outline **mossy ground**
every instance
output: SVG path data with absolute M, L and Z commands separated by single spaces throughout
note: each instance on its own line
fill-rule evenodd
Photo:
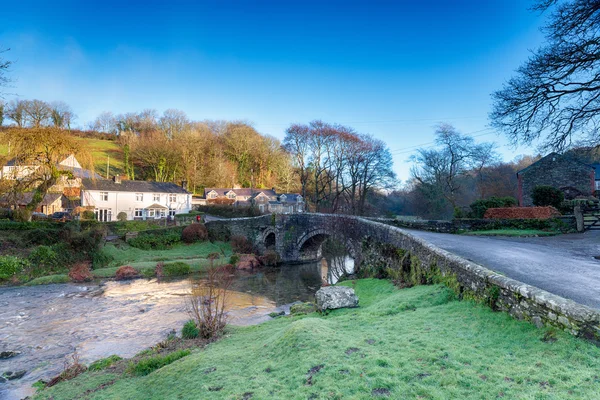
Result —
M 600 349 L 592 344 L 559 332 L 555 341 L 543 341 L 547 331 L 468 301 L 457 301 L 450 290 L 440 285 L 422 286 L 399 290 L 387 281 L 366 279 L 342 283 L 354 287 L 360 299 L 360 308 L 333 311 L 325 317 L 315 313 L 304 316 L 281 318 L 256 326 L 231 329 L 224 338 L 144 377 L 113 373 L 109 370 L 84 374 L 74 379 L 38 393 L 38 399 L 281 399 L 367 399 L 383 394 L 395 399 L 493 399 L 502 397 L 512 399 L 597 399 L 600 392 Z

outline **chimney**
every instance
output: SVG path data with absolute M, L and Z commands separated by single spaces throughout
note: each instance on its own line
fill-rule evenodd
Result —
M 181 183 L 181 187 L 185 190 L 187 190 L 187 181 L 183 180 Z
M 117 175 L 116 174 L 113 178 L 114 183 L 119 184 L 121 184 L 121 176 Z

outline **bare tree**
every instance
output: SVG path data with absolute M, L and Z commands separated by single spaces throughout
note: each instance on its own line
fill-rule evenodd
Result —
M 477 181 L 477 187 L 480 199 L 484 199 L 487 195 L 485 182 L 487 169 L 500 161 L 500 157 L 496 150 L 496 143 L 481 143 L 473 146 L 471 150 L 471 166 L 472 170 L 475 174 Z
M 71 123 L 75 120 L 76 116 L 72 109 L 69 105 L 61 101 L 51 102 L 50 107 L 51 111 L 50 114 L 50 118 L 54 127 L 64 129 L 71 129 Z
M 15 123 L 17 127 L 24 127 L 26 123 L 25 104 L 25 100 L 13 100 L 7 105 L 5 113 L 7 117 Z
M 51 115 L 51 107 L 45 102 L 41 100 L 34 99 L 34 100 L 25 101 L 25 105 L 24 112 L 27 120 L 32 127 L 37 128 L 47 125 L 50 119 Z
M 2 89 L 9 87 L 12 81 L 7 75 L 8 70 L 12 64 L 12 61 L 7 60 L 0 56 L 0 97 L 1 99 L 4 93 Z M 0 55 L 10 50 L 11 49 L 4 49 L 0 51 Z
M 96 118 L 89 126 L 92 130 L 109 134 L 118 134 L 118 124 L 116 119 L 112 112 L 103 112 L 96 117 Z
M 3 124 L 6 110 L 6 104 L 4 101 L 0 100 L 0 126 L 4 125 Z
M 303 198 L 307 199 L 307 190 L 309 178 L 309 159 L 310 155 L 309 142 L 309 127 L 305 125 L 293 124 L 286 130 L 286 134 L 283 144 L 284 148 L 292 155 L 294 165 L 297 169 L 301 187 L 301 193 Z
M 573 136 L 582 133 L 592 135 L 597 144 L 600 139 L 599 120 L 600 104 L 600 3 L 595 0 L 538 0 L 535 9 L 543 11 L 552 10 L 548 23 L 543 29 L 547 43 L 532 54 L 528 61 L 519 68 L 516 75 L 500 90 L 493 94 L 494 105 L 490 117 L 493 125 L 506 133 L 513 143 L 531 143 L 539 138 L 544 138 L 544 148 L 562 149 L 572 144 Z
M 463 188 L 464 176 L 475 166 L 485 166 L 494 159 L 493 145 L 489 144 L 476 145 L 472 137 L 462 135 L 452 126 L 448 124 L 440 124 L 436 131 L 436 143 L 438 147 L 434 149 L 417 149 L 417 154 L 411 157 L 416 164 L 411 171 L 411 175 L 417 182 L 435 187 L 431 192 L 440 193 L 455 209 L 457 206 L 457 197 Z
M 165 136 L 169 138 L 172 138 L 180 134 L 182 134 L 189 124 L 189 120 L 185 112 L 175 109 L 167 109 L 160 118 L 158 123 Z

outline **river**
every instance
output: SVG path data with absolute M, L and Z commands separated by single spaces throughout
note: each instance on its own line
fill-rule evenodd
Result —
M 190 278 L 164 281 L 138 279 L 124 282 L 110 281 L 85 284 L 58 284 L 38 286 L 0 288 L 0 351 L 20 351 L 21 355 L 0 361 L 0 372 L 26 370 L 26 375 L 20 379 L 0 383 L 0 399 L 20 399 L 33 393 L 32 384 L 38 380 L 51 378 L 61 372 L 66 358 L 77 352 L 80 361 L 86 364 L 113 354 L 123 357 L 130 357 L 166 338 L 173 329 L 179 332 L 183 324 L 189 317 L 186 310 L 185 299 L 191 288 Z M 283 266 L 251 273 L 237 272 L 228 300 L 230 323 L 234 325 L 248 325 L 267 321 L 271 312 L 289 311 L 290 304 L 299 301 L 313 301 L 315 292 L 320 288 L 323 277 L 328 277 L 327 263 L 309 263 Z

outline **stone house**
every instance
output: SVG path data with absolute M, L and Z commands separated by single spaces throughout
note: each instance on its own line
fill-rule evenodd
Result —
M 588 196 L 593 195 L 596 189 L 596 176 L 594 166 L 581 162 L 570 156 L 558 154 L 553 152 L 527 167 L 517 172 L 518 184 L 518 202 L 521 207 L 533 205 L 532 198 L 533 189 L 537 186 L 544 185 L 555 187 L 561 190 L 571 197 L 578 195 Z
M 237 207 L 245 207 L 256 206 L 261 213 L 287 213 L 304 212 L 304 201 L 301 195 L 291 193 L 277 194 L 274 188 L 268 189 L 231 188 L 205 188 L 204 193 L 204 205 L 218 204 L 228 204 Z M 199 200 L 197 204 L 203 205 Z

